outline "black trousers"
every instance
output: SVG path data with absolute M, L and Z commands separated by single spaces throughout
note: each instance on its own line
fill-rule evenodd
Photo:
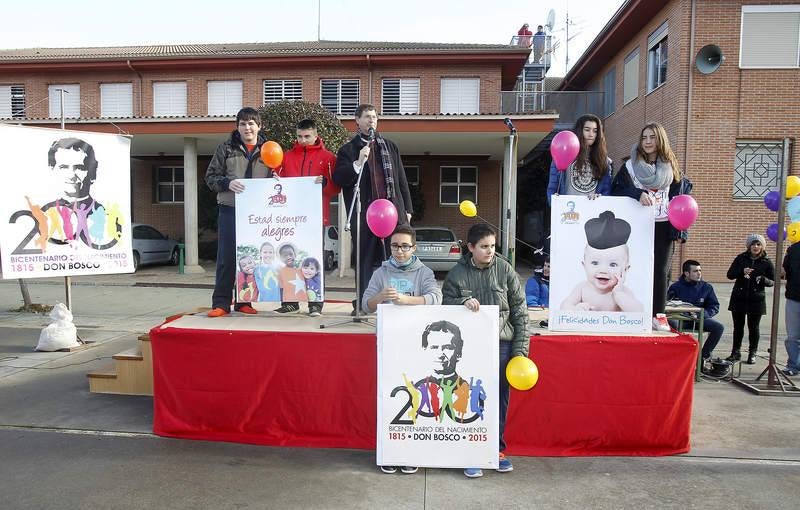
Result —
M 757 352 L 760 335 L 759 327 L 762 314 L 759 312 L 751 312 L 749 313 L 732 311 L 733 327 L 733 342 L 732 353 L 740 353 L 744 332 L 745 320 L 747 323 L 748 328 L 749 352 Z
M 230 306 L 234 296 L 233 292 L 236 275 L 236 241 L 235 218 L 235 207 L 219 205 L 218 222 L 218 242 L 215 286 L 212 296 L 212 307 L 230 310 Z M 235 303 L 235 309 L 242 305 L 251 303 L 240 303 Z
M 667 221 L 655 222 L 654 241 L 654 264 L 653 287 L 653 315 L 664 312 L 665 308 L 667 291 L 669 283 L 669 276 L 673 251 L 673 241 L 670 236 L 671 230 L 671 224 Z

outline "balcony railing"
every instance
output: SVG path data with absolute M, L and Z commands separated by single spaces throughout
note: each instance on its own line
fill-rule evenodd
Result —
M 511 38 L 510 46 L 516 46 L 530 48 L 531 52 L 526 65 L 542 66 L 548 68 L 550 67 L 551 57 L 553 49 L 552 44 L 552 36 L 544 35 L 540 35 L 522 36 L 516 35 Z
M 534 113 L 555 112 L 559 114 L 559 124 L 573 124 L 579 116 L 589 113 L 597 115 L 601 118 L 605 117 L 604 106 L 604 93 L 599 91 L 545 91 L 541 92 L 505 91 L 500 93 L 501 97 L 501 110 L 503 114 L 527 114 Z

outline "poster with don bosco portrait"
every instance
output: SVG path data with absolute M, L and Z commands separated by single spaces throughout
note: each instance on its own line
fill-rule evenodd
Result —
M 4 185 L 0 187 L 0 253 L 2 257 L 2 275 L 4 279 L 124 273 L 133 271 L 130 213 L 130 138 L 117 135 L 21 126 L 0 125 L 0 164 Z
M 591 201 L 585 196 L 553 196 L 551 214 L 551 255 L 549 330 L 566 331 L 622 333 L 646 333 L 651 331 L 653 266 L 654 215 L 652 207 L 645 207 L 627 197 L 599 197 Z
M 245 191 L 235 195 L 236 235 L 236 300 L 243 302 L 324 302 L 324 288 L 322 230 L 322 212 L 321 185 L 314 182 L 314 176 L 282 179 L 244 179 Z
M 377 336 L 378 340 L 377 464 L 451 468 L 479 467 L 497 469 L 499 436 L 498 371 L 499 306 L 481 306 L 479 312 L 468 311 L 464 306 L 400 306 L 381 304 L 378 308 Z

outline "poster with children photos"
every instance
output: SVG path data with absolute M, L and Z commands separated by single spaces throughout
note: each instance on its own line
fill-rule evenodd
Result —
M 315 184 L 314 176 L 282 179 L 244 179 L 245 191 L 235 194 L 236 240 L 236 301 L 241 302 L 324 302 L 324 287 L 321 194 L 321 184 Z
M 602 196 L 590 201 L 586 196 L 553 196 L 551 214 L 551 260 L 549 330 L 610 333 L 647 333 L 651 331 L 653 270 L 654 208 L 645 206 L 627 197 L 612 197 Z

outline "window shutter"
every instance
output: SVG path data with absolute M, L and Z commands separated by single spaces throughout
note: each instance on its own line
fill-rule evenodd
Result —
M 153 90 L 154 100 L 153 113 L 155 117 L 174 116 L 187 116 L 187 87 L 186 82 L 159 82 L 153 84 Z
M 64 97 L 64 114 L 65 118 L 80 118 L 80 86 L 76 84 L 71 85 L 50 85 L 48 89 L 49 91 L 49 118 L 60 118 L 60 94 L 59 89 L 65 90 Z
M 383 114 L 400 114 L 400 104 L 401 100 L 400 95 L 400 79 L 384 79 L 382 86 L 382 106 L 381 110 Z
M 11 98 L 11 86 L 0 86 L 0 118 L 7 119 L 12 117 Z
M 400 81 L 400 89 L 399 112 L 402 114 L 415 114 L 419 113 L 419 105 L 420 83 L 420 79 L 404 79 Z
M 242 93 L 243 81 L 208 81 L 208 115 L 228 116 L 235 115 L 242 107 Z
M 132 117 L 132 83 L 116 83 L 112 84 L 100 84 L 101 100 L 101 117 L 124 118 Z
M 770 68 L 781 67 L 797 67 L 800 63 L 800 12 L 742 12 L 742 21 L 740 63 L 740 67 Z
M 349 79 L 345 80 L 321 80 L 321 105 L 333 113 L 340 115 L 353 115 L 359 103 L 360 89 L 360 80 L 356 79 Z
M 479 103 L 480 79 L 459 79 L 445 78 L 441 80 L 441 107 L 442 113 L 460 114 L 473 113 L 479 113 Z
M 302 80 L 264 80 L 264 105 L 284 100 L 295 101 L 302 100 Z
M 634 99 L 638 97 L 639 87 L 639 50 L 637 49 L 625 59 L 624 69 L 623 98 L 624 104 L 626 104 Z

